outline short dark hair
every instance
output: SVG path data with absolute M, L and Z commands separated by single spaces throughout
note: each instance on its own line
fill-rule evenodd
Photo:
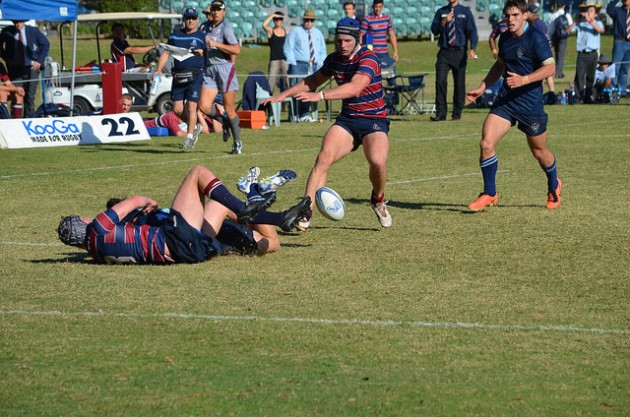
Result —
M 372 6 L 379 4 L 383 4 L 385 2 L 382 0 L 373 0 Z
M 354 7 L 352 8 L 356 8 L 356 6 L 354 2 L 350 1 L 345 1 L 347 2 L 344 2 L 342 7 L 344 8 L 348 5 L 350 5 Z
M 119 28 L 119 29 L 123 29 L 123 30 L 125 29 L 123 24 L 116 22 L 118 23 L 114 23 L 111 27 L 111 29 L 112 31 Z
M 503 9 L 503 13 L 506 14 L 508 9 L 512 8 L 516 8 L 520 10 L 523 14 L 524 13 L 528 12 L 528 5 L 526 1 L 524 0 L 507 0 L 507 1 Z

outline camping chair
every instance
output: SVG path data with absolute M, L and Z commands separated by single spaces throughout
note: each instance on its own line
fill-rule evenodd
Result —
M 425 83 L 424 78 L 427 73 L 422 73 L 409 76 L 404 76 L 400 75 L 386 79 L 386 85 L 382 86 L 386 93 L 395 95 L 394 103 L 400 103 L 400 113 L 415 114 L 419 114 L 424 113 L 423 107 L 424 101 L 424 91 Z M 418 102 L 418 95 L 420 95 L 420 102 Z
M 268 107 L 271 111 L 266 110 L 267 112 L 268 120 L 267 124 L 271 127 L 272 123 L 276 126 L 280 126 L 280 122 L 282 106 L 282 102 L 276 102 L 274 103 L 269 103 Z M 255 109 L 258 109 L 261 105 L 262 101 L 266 99 L 271 97 L 270 93 L 262 87 L 256 82 L 256 104 Z M 293 117 L 292 99 L 290 97 L 282 101 L 289 103 L 289 120 L 292 121 Z

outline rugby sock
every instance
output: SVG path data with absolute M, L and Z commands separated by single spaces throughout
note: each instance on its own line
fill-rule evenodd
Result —
M 23 105 L 21 104 L 13 104 L 12 109 L 12 117 L 15 118 L 22 118 Z
M 204 189 L 204 194 L 210 198 L 224 205 L 238 215 L 244 211 L 245 207 L 245 203 L 230 193 L 229 191 L 218 178 L 214 178 Z
M 233 135 L 234 139 L 234 143 L 236 144 L 241 142 L 240 133 L 240 119 L 237 115 L 234 119 L 229 119 L 231 128 Z
M 480 162 L 480 165 L 483 177 L 484 185 L 484 189 L 483 194 L 491 196 L 496 196 L 496 175 L 498 167 L 498 158 L 496 154 L 495 155 L 487 159 Z
M 384 199 L 384 193 L 380 196 L 376 196 L 374 192 L 374 190 L 372 190 L 370 201 L 371 205 L 375 205 L 383 203 Z
M 266 224 L 279 226 L 283 222 L 284 218 L 284 214 L 277 212 L 272 212 L 264 211 L 255 216 L 252 222 L 254 224 Z
M 548 184 L 548 188 L 549 192 L 556 190 L 558 186 L 558 180 L 557 176 L 556 161 L 554 156 L 554 161 L 552 165 L 546 168 L 541 166 L 545 172 L 545 173 L 547 177 Z

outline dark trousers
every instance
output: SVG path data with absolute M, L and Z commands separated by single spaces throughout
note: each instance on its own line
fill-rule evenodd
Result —
M 561 39 L 554 42 L 555 57 L 556 63 L 556 76 L 563 75 L 563 69 L 568 41 L 565 37 L 565 39 Z
M 577 93 L 583 102 L 590 103 L 592 102 L 592 94 L 596 71 L 597 67 L 598 53 L 597 51 L 593 51 L 589 52 L 578 52 L 578 55 L 576 65 L 575 88 Z
M 28 117 L 35 112 L 35 102 L 37 87 L 40 81 L 40 70 L 34 71 L 29 68 L 9 66 L 8 70 L 9 78 L 11 79 L 12 83 L 23 88 L 25 92 L 23 112 L 23 117 Z
M 436 65 L 436 117 L 441 118 L 445 118 L 447 113 L 447 103 L 446 99 L 447 93 L 447 81 L 449 71 L 452 71 L 454 83 L 453 104 L 453 117 L 460 117 L 465 104 L 465 76 L 467 61 L 467 52 L 465 49 L 443 48 L 438 53 Z

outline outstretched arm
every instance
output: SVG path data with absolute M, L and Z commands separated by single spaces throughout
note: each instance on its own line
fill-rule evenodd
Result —
M 315 90 L 330 78 L 322 74 L 321 69 L 306 78 L 287 90 L 276 96 L 264 100 L 262 104 L 265 105 L 272 102 L 281 102 L 290 97 L 294 97 L 298 98 L 298 94 L 311 92 Z M 319 98 L 319 93 L 312 93 L 317 95 Z M 312 101 L 319 101 L 317 100 L 309 100 Z
M 112 208 L 118 215 L 119 219 L 123 219 L 131 212 L 139 208 L 141 208 L 144 212 L 146 214 L 152 211 L 157 208 L 157 202 L 152 199 L 151 198 L 139 195 L 137 195 L 126 199 L 114 205 Z

